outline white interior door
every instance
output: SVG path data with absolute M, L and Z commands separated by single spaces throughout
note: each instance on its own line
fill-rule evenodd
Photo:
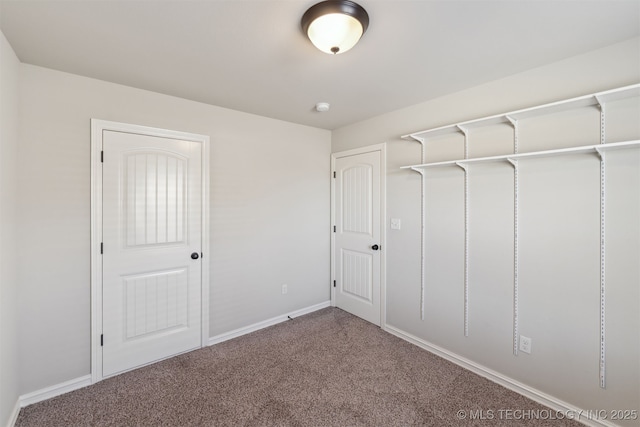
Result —
M 102 357 L 102 375 L 106 377 L 183 352 L 201 347 L 201 272 L 202 144 L 189 141 L 130 133 L 104 130 L 103 135 L 103 240 L 102 323 L 103 336 Z
M 381 322 L 381 295 L 380 291 L 381 275 L 381 150 L 335 158 L 335 178 L 334 201 L 335 225 L 334 255 L 335 305 L 340 308 L 379 326 Z

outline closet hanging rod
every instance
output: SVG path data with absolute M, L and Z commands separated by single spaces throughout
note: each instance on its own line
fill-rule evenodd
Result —
M 629 148 L 640 145 L 640 140 L 628 141 L 613 143 L 591 145 L 540 151 L 515 154 L 510 154 L 495 156 L 456 160 L 428 163 L 417 165 L 402 166 L 401 169 L 408 169 L 425 168 L 449 166 L 458 166 L 461 164 L 466 164 L 483 163 L 531 158 L 548 157 L 578 153 L 587 153 L 591 152 L 597 154 L 599 150 L 604 151 L 619 149 Z

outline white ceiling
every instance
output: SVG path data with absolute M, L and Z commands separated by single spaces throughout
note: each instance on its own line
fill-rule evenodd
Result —
M 75 0 L 0 0 L 2 30 L 22 62 L 28 63 L 270 117 L 327 129 L 332 129 L 631 38 L 640 35 L 640 0 L 554 1 L 528 0 L 489 1 L 423 0 L 358 0 L 370 15 L 370 28 L 356 47 L 343 55 L 331 56 L 318 51 L 300 31 L 300 19 L 305 10 L 320 0 L 180 0 Z M 318 101 L 330 102 L 331 110 L 326 113 L 316 113 L 313 108 Z

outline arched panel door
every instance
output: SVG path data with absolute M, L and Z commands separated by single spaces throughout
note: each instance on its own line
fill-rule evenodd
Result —
M 381 325 L 381 300 L 380 296 L 381 272 L 381 157 L 379 151 L 335 158 L 335 189 L 334 193 L 335 229 L 334 263 L 335 269 L 335 302 L 336 306 L 377 325 Z
M 199 347 L 201 343 L 201 226 L 202 222 L 201 143 L 122 132 L 104 131 L 103 138 L 103 344 L 103 377 L 109 376 Z

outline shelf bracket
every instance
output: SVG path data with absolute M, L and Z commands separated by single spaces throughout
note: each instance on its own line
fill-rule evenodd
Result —
M 469 133 L 468 129 L 464 127 L 459 124 L 455 125 L 464 136 L 465 137 L 464 146 L 464 159 L 468 159 L 469 137 Z
M 424 145 L 426 143 L 426 139 L 424 138 L 413 135 L 409 135 L 409 137 L 415 141 L 420 143 Z M 424 159 L 421 160 L 424 162 Z
M 599 95 L 594 95 L 594 100 L 595 98 L 596 103 L 598 106 L 598 108 L 602 109 L 605 103 L 601 98 Z
M 466 163 L 462 162 L 455 162 L 455 164 L 466 172 L 468 167 L 468 165 Z
M 425 163 L 426 161 L 426 138 L 418 137 L 419 136 L 410 135 L 411 138 L 416 142 L 420 143 L 421 145 L 421 163 Z
M 519 146 L 519 132 L 518 123 L 517 119 L 514 118 L 508 115 L 504 116 L 510 123 L 513 127 L 514 129 L 514 154 L 518 154 Z
M 594 97 L 599 107 L 600 111 L 600 144 L 605 144 L 605 117 L 606 113 L 605 102 L 597 95 L 594 96 Z

